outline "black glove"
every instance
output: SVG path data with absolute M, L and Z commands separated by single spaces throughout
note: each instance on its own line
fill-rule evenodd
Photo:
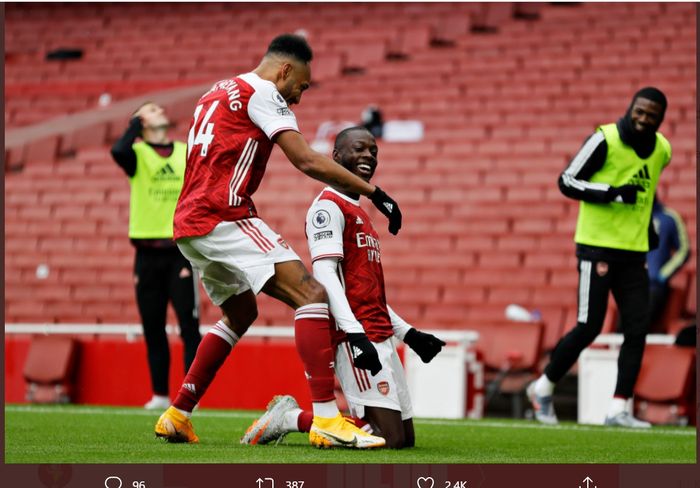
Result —
M 374 192 L 369 197 L 372 202 L 389 220 L 389 230 L 393 235 L 397 234 L 401 227 L 402 221 L 402 215 L 400 210 L 398 204 L 377 186 Z
M 639 185 L 623 185 L 619 187 L 610 187 L 607 193 L 608 195 L 609 201 L 615 201 L 619 196 L 623 203 L 630 204 L 635 204 L 637 199 L 637 192 L 644 191 L 643 187 Z
M 375 348 L 364 333 L 348 333 L 347 336 L 349 341 L 354 365 L 358 368 L 368 370 L 371 372 L 372 376 L 374 376 L 382 369 L 382 365 L 379 359 L 378 354 Z
M 412 327 L 406 334 L 403 341 L 414 351 L 415 351 L 424 363 L 429 363 L 441 350 L 446 343 L 438 338 L 436 336 L 419 331 Z

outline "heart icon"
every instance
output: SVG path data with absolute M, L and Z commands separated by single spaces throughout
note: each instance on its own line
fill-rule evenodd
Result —
M 420 488 L 433 488 L 434 484 L 434 479 L 431 477 L 419 477 L 417 480 L 417 487 Z

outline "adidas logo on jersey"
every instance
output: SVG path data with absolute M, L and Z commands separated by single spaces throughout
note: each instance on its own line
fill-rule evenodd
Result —
M 645 164 L 643 168 L 639 170 L 638 174 L 635 176 L 640 179 L 645 179 L 649 180 L 650 178 L 649 169 L 648 171 L 648 166 Z
M 383 204 L 384 206 L 390 213 L 393 212 L 393 204 L 388 202 L 384 202 Z
M 153 178 L 161 180 L 164 179 L 168 179 L 173 180 L 178 179 L 178 175 L 175 172 L 172 166 L 167 162 L 163 167 L 154 174 Z
M 355 346 L 354 345 L 352 351 L 353 355 L 353 359 L 355 359 L 359 357 L 363 352 L 359 347 Z
M 196 395 L 196 388 L 194 384 L 190 383 L 187 383 L 183 384 L 183 388 L 184 388 L 191 392 L 191 393 Z
M 362 219 L 358 216 L 356 219 L 356 224 L 359 225 L 363 225 L 364 223 Z
M 651 180 L 649 170 L 646 163 L 635 175 L 633 175 L 629 183 L 632 184 L 641 186 L 645 189 L 649 189 L 651 184 Z

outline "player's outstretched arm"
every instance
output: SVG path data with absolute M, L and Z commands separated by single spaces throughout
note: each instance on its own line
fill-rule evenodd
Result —
M 367 196 L 373 203 L 389 220 L 389 229 L 392 234 L 397 234 L 402 225 L 402 215 L 397 203 L 378 187 L 355 175 L 331 159 L 313 150 L 306 142 L 299 132 L 288 130 L 278 135 L 275 142 L 278 144 L 292 164 L 302 172 L 315 179 L 335 187 L 354 193 Z
M 311 148 L 300 133 L 289 130 L 278 135 L 276 141 L 292 164 L 302 172 L 315 179 L 350 192 L 369 197 L 375 191 L 376 186 L 363 180 L 329 158 Z

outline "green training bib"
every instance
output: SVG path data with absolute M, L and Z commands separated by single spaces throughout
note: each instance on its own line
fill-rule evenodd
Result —
M 160 239 L 173 237 L 173 217 L 183 182 L 186 162 L 186 144 L 176 140 L 172 154 L 168 157 L 162 157 L 150 146 L 144 142 L 138 142 L 132 146 L 136 154 L 137 162 L 136 173 L 129 179 L 131 187 L 130 204 L 129 237 L 135 239 Z
M 616 124 L 612 123 L 597 128 L 604 134 L 607 145 L 607 156 L 603 167 L 589 180 L 594 183 L 606 183 L 615 187 L 630 184 L 642 186 L 644 190 L 637 193 L 637 201 L 634 205 L 616 202 L 606 203 L 598 203 L 580 202 L 579 213 L 574 242 L 586 245 L 631 251 L 647 252 L 649 248 L 648 241 L 648 230 L 655 192 L 661 172 L 669 162 L 671 157 L 671 145 L 662 134 L 657 132 L 655 149 L 647 159 L 641 159 L 633 149 L 622 142 Z

